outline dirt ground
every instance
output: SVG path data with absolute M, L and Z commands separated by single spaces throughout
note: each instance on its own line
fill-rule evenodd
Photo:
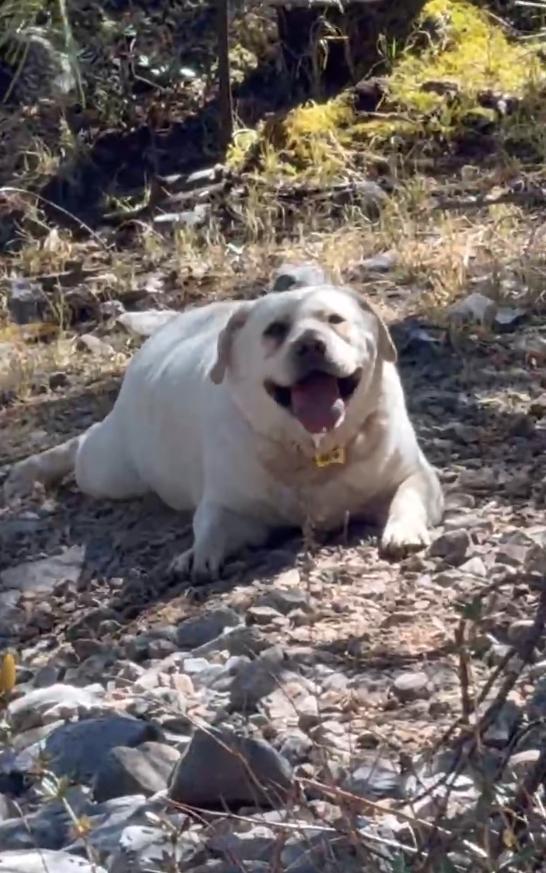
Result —
M 72 582 L 55 586 L 47 599 L 51 609 L 43 616 L 43 592 L 25 594 L 26 625 L 21 635 L 4 639 L 19 650 L 46 653 L 49 661 L 64 647 L 71 624 L 98 609 L 116 610 L 112 640 L 158 625 L 175 624 L 183 617 L 223 603 L 250 609 L 279 578 L 290 586 L 307 588 L 314 604 L 313 612 L 292 623 L 263 620 L 271 645 L 279 644 L 291 659 L 308 658 L 362 680 L 360 689 L 342 701 L 353 741 L 403 752 L 431 749 L 461 711 L 460 652 L 455 640 L 463 605 L 495 583 L 469 641 L 473 694 L 484 683 L 495 647 L 510 641 L 513 623 L 529 623 L 537 597 L 517 580 L 524 554 L 519 545 L 533 531 L 544 532 L 546 420 L 544 370 L 525 359 L 525 338 L 544 331 L 545 320 L 528 316 L 511 331 L 478 335 L 467 331 L 455 344 L 445 332 L 408 317 L 391 325 L 400 353 L 400 367 L 411 413 L 425 453 L 438 468 L 447 494 L 447 514 L 432 549 L 393 564 L 378 558 L 375 531 L 352 529 L 345 535 L 305 549 L 298 534 L 229 564 L 223 581 L 194 590 L 185 583 L 170 588 L 164 571 L 169 558 L 187 546 L 191 533 L 190 520 L 169 510 L 153 498 L 126 503 L 97 502 L 80 495 L 71 483 L 57 491 L 2 510 L 0 570 L 74 550 L 77 572 Z M 2 470 L 12 461 L 76 434 L 109 411 L 116 393 L 119 378 L 111 377 L 88 384 L 77 379 L 61 389 L 6 407 L 2 413 Z M 401 704 L 389 689 L 401 670 L 425 670 L 434 690 L 430 696 Z M 516 693 L 525 698 L 524 684 Z

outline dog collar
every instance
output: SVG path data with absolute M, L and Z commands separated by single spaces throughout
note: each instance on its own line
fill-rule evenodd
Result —
M 344 446 L 335 446 L 326 452 L 320 452 L 320 446 L 322 441 L 319 435 L 313 435 L 312 437 L 315 449 L 313 460 L 317 468 L 322 468 L 338 464 L 343 465 L 346 460 L 346 452 Z
M 345 464 L 346 458 L 345 448 L 342 446 L 333 447 L 330 451 L 321 454 L 317 448 L 313 459 L 315 464 L 319 469 L 337 464 L 341 465 Z

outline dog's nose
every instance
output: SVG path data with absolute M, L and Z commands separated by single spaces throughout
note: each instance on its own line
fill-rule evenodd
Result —
M 326 351 L 326 342 L 316 331 L 308 330 L 301 335 L 296 342 L 295 347 L 295 353 L 298 358 L 303 359 L 311 357 L 316 358 L 323 357 Z

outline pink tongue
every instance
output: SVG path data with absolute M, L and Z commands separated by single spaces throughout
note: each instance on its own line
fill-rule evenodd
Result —
M 338 385 L 336 378 L 324 373 L 315 373 L 293 386 L 291 390 L 291 410 L 308 432 L 316 434 L 333 429 L 343 416 L 345 409 L 345 404 L 339 394 Z

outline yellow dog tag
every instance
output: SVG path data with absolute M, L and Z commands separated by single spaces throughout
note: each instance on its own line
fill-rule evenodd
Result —
M 314 457 L 314 461 L 317 467 L 321 468 L 337 464 L 344 464 L 346 459 L 345 447 L 336 447 L 325 453 L 316 453 Z

